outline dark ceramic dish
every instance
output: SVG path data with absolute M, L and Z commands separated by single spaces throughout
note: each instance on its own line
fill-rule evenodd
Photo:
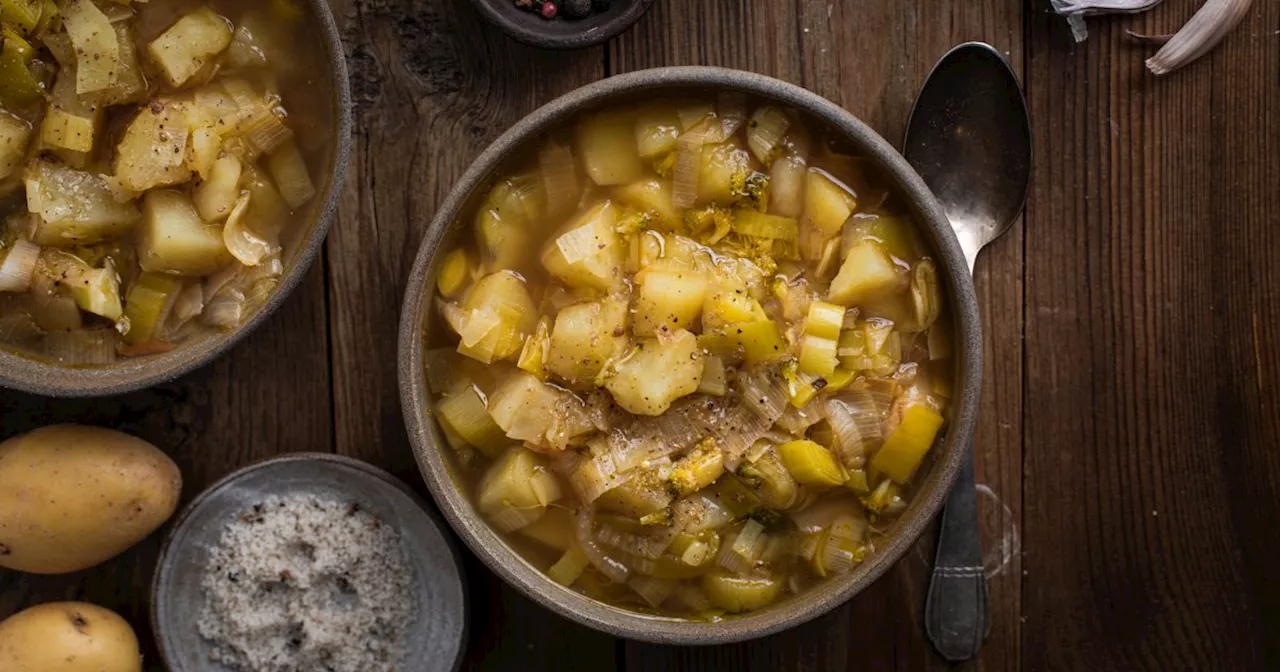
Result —
M 201 582 L 208 556 L 217 544 L 226 525 L 268 496 L 296 493 L 316 494 L 356 503 L 398 532 L 415 580 L 416 622 L 407 630 L 404 654 L 405 672 L 457 669 L 465 643 L 468 611 L 462 565 L 449 537 L 423 501 L 399 481 L 383 471 L 356 460 L 330 454 L 300 453 L 267 460 L 230 474 L 195 498 L 180 514 L 161 551 L 152 587 L 150 620 L 166 670 L 173 672 L 228 672 L 226 668 L 209 660 L 209 644 L 199 636 L 197 624 L 203 602 Z
M 552 20 L 543 19 L 537 13 L 515 7 L 514 0 L 471 0 L 476 9 L 489 21 L 513 38 L 531 46 L 548 49 L 576 49 L 600 44 L 628 29 L 650 8 L 655 0 L 613 0 L 609 9 L 602 12 L 594 12 L 583 19 L 559 18 Z
M 618 636 L 670 644 L 714 644 L 752 639 L 803 623 L 837 607 L 880 577 L 910 548 L 940 509 L 956 477 L 977 415 L 981 383 L 981 327 L 971 275 L 955 236 L 938 201 L 902 156 L 879 135 L 836 104 L 802 88 L 760 75 L 717 68 L 683 67 L 649 70 L 610 78 L 577 90 L 535 111 L 494 142 L 470 167 L 441 206 L 427 232 L 408 283 L 399 336 L 399 372 L 402 403 L 408 430 L 422 474 L 442 512 L 470 548 L 498 575 L 546 607 L 583 624 Z M 849 574 L 831 579 L 819 589 L 788 598 L 759 611 L 713 623 L 648 616 L 595 601 L 552 581 L 512 550 L 477 513 L 457 483 L 453 467 L 443 452 L 448 447 L 428 410 L 430 399 L 423 368 L 424 330 L 434 295 L 437 259 L 459 233 L 459 215 L 509 155 L 583 110 L 631 97 L 683 91 L 739 91 L 801 110 L 870 160 L 895 187 L 912 210 L 926 240 L 938 258 L 956 325 L 956 394 L 944 440 L 932 451 L 912 501 L 881 550 Z
M 67 367 L 23 357 L 0 348 L 0 386 L 53 397 L 89 397 L 119 394 L 171 381 L 211 362 L 261 324 L 283 303 L 305 274 L 322 246 L 335 215 L 350 148 L 351 126 L 351 101 L 343 45 L 326 0 L 306 0 L 318 32 L 313 38 L 323 45 L 327 60 L 313 69 L 318 86 L 330 93 L 332 127 L 326 131 L 331 133 L 329 162 L 317 180 L 318 195 L 306 208 L 307 227 L 292 251 L 287 250 L 285 273 L 274 292 L 249 320 L 232 332 L 195 338 L 168 353 L 121 360 L 111 365 L 88 368 Z

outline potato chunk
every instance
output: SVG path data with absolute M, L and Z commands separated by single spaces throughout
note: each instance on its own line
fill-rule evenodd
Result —
M 620 202 L 656 217 L 658 221 L 665 225 L 663 228 L 674 227 L 682 222 L 682 212 L 673 205 L 671 181 L 650 178 L 615 188 L 614 193 Z
M 638 342 L 632 354 L 615 365 L 616 371 L 608 380 L 605 386 L 618 404 L 628 411 L 640 415 L 657 416 L 667 411 L 676 399 L 697 392 L 703 373 L 703 359 L 696 336 L 687 331 L 681 330 L 669 339 L 644 339 Z
M 563 308 L 557 316 L 552 332 L 546 368 L 569 382 L 592 381 L 607 361 L 623 346 L 627 311 L 626 305 L 614 298 L 578 304 Z
M 145 191 L 151 188 L 179 184 L 191 179 L 192 171 L 187 162 L 187 146 L 190 133 L 187 119 L 188 105 L 181 101 L 157 99 L 142 109 L 129 125 L 118 147 L 115 168 L 116 176 L 124 188 L 137 192 Z
M 548 272 L 571 286 L 603 290 L 607 290 L 619 284 L 624 249 L 615 230 L 616 220 L 616 210 L 610 201 L 605 201 L 583 215 L 572 223 L 546 247 L 542 255 L 542 263 Z
M 223 240 L 221 227 L 207 224 L 201 219 L 190 199 L 180 192 L 169 190 L 147 192 L 143 206 L 143 223 L 138 249 L 139 262 L 144 271 L 172 273 L 191 276 L 201 276 L 210 274 L 227 264 L 230 257 Z
M 836 278 L 832 281 L 827 301 L 844 306 L 853 306 L 880 299 L 897 291 L 903 287 L 904 275 L 880 245 L 873 242 L 867 241 L 855 245 L 848 254 Z
M 805 176 L 804 219 L 827 237 L 834 236 L 840 232 L 845 222 L 852 214 L 856 206 L 856 202 L 853 196 L 822 173 L 811 169 Z
M 125 233 L 132 229 L 141 216 L 134 203 L 118 203 L 104 180 L 99 176 L 69 168 L 55 161 L 36 160 L 27 168 L 26 183 L 27 206 L 36 222 L 32 242 L 45 246 L 63 246 L 92 245 Z
M 230 45 L 233 37 L 230 25 L 225 19 L 207 8 L 202 8 L 182 17 L 148 46 L 148 54 L 164 75 L 170 85 L 180 87 L 216 56 Z
M 629 114 L 617 112 L 607 112 L 584 117 L 577 129 L 577 143 L 586 172 L 598 186 L 620 185 L 632 182 L 641 177 L 643 170 L 637 147 L 634 122 Z
M 662 332 L 671 332 L 682 329 L 691 329 L 702 312 L 708 284 L 707 279 L 699 272 L 687 270 L 648 269 L 638 275 L 639 297 L 636 304 L 634 330 L 637 335 L 652 335 Z

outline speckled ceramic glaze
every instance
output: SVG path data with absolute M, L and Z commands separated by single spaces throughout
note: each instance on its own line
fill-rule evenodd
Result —
M 307 493 L 353 502 L 398 532 L 414 579 L 417 616 L 406 632 L 404 664 L 396 669 L 408 672 L 423 672 L 456 669 L 465 643 L 468 611 L 462 565 L 447 533 L 418 497 L 394 477 L 363 462 L 329 454 L 303 453 L 268 460 L 235 472 L 208 489 L 183 510 L 163 547 L 153 581 L 151 615 L 152 626 L 166 669 L 172 672 L 228 672 L 227 668 L 209 660 L 210 645 L 198 634 L 197 624 L 203 602 L 201 581 L 208 560 L 226 526 L 268 496 Z
M 494 142 L 465 173 L 438 211 L 427 232 L 408 282 L 399 337 L 399 370 L 402 404 L 408 430 L 422 474 L 446 518 L 475 554 L 501 577 L 544 606 L 580 623 L 618 636 L 669 644 L 712 644 L 752 639 L 791 627 L 826 613 L 880 578 L 913 544 L 932 518 L 937 515 L 954 480 L 977 415 L 981 384 L 982 336 L 973 284 L 963 254 L 939 203 L 899 153 L 870 128 L 832 102 L 802 88 L 756 74 L 716 68 L 684 67 L 648 70 L 610 78 L 582 88 L 535 111 Z M 523 559 L 481 518 L 456 483 L 454 469 L 443 452 L 448 447 L 428 410 L 430 398 L 423 370 L 424 332 L 435 289 L 436 261 L 465 224 L 458 217 L 509 154 L 586 109 L 634 97 L 650 98 L 673 92 L 705 94 L 724 90 L 740 91 L 800 110 L 848 141 L 853 150 L 873 161 L 910 207 L 940 265 L 956 327 L 956 391 L 945 436 L 932 452 L 912 502 L 878 552 L 849 574 L 831 579 L 814 590 L 782 600 L 766 609 L 712 623 L 647 616 L 598 602 L 557 584 Z
M 121 360 L 109 366 L 72 368 L 30 359 L 0 349 L 0 386 L 53 397 L 85 397 L 118 394 L 168 382 L 211 362 L 264 322 L 285 300 L 303 277 L 320 250 L 335 215 L 350 148 L 351 128 L 351 101 L 343 45 L 326 0 L 306 0 L 325 47 L 327 64 L 316 64 L 315 73 L 332 92 L 332 151 L 330 161 L 322 178 L 316 180 L 320 188 L 309 210 L 311 220 L 306 234 L 289 254 L 284 275 L 272 295 L 247 322 L 232 332 L 205 336 L 184 344 L 169 353 Z
M 471 0 L 479 13 L 511 37 L 531 46 L 547 49 L 576 49 L 600 44 L 628 29 L 650 8 L 655 0 L 613 0 L 609 9 L 580 19 L 562 17 L 552 20 L 543 19 L 538 14 L 516 7 L 513 0 Z

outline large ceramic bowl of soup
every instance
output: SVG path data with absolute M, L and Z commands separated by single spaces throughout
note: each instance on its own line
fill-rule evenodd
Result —
M 747 639 L 780 630 L 826 612 L 874 581 L 913 543 L 944 502 L 973 427 L 980 384 L 980 330 L 972 285 L 961 251 L 936 200 L 896 151 L 846 111 L 806 90 L 761 76 L 713 68 L 673 68 L 623 75 L 585 87 L 536 111 L 496 141 L 462 178 L 429 227 L 408 285 L 400 336 L 401 401 L 418 462 L 435 499 L 465 542 L 496 573 L 544 605 L 579 622 L 621 636 L 668 643 L 701 644 Z
M 261 322 L 297 284 L 321 246 L 334 211 L 349 144 L 349 95 L 341 44 L 326 3 L 321 0 L 177 0 L 150 3 L 18 0 L 4 3 L 0 65 L 0 385 L 59 397 L 111 394 L 167 381 L 213 359 Z

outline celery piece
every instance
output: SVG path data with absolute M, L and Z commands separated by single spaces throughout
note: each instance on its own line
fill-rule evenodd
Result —
M 643 168 L 637 148 L 634 121 L 630 113 L 610 111 L 588 115 L 582 118 L 576 129 L 577 147 L 583 164 L 589 177 L 599 186 L 610 186 L 631 183 L 642 176 Z
M 701 586 L 713 605 L 730 613 L 737 613 L 751 611 L 767 606 L 780 596 L 784 587 L 782 579 L 773 575 L 763 576 L 752 575 L 740 576 L 724 571 L 717 570 L 704 575 L 701 581 Z
M 941 310 L 942 302 L 941 289 L 936 266 L 931 260 L 923 259 L 917 262 L 911 273 L 910 286 L 910 293 L 913 310 L 914 326 L 919 332 L 929 329 L 937 320 Z
M 631 354 L 614 364 L 614 373 L 604 384 L 617 403 L 629 412 L 639 415 L 658 416 L 665 412 L 676 399 L 697 392 L 703 373 L 703 362 L 697 339 L 691 332 L 678 330 L 665 339 L 641 339 Z
M 474 386 L 467 386 L 456 393 L 442 397 L 436 404 L 435 413 L 440 422 L 489 457 L 495 457 L 511 443 L 489 414 L 484 400 Z
M 129 291 L 124 307 L 124 317 L 128 323 L 128 330 L 123 337 L 129 345 L 136 345 L 156 340 L 161 336 L 160 331 L 171 307 L 182 287 L 177 278 L 168 275 L 147 272 L 138 276 Z
M 904 413 L 901 423 L 886 439 L 884 444 L 871 460 L 871 467 L 887 476 L 897 483 L 904 484 L 910 480 L 933 443 L 943 423 L 943 417 L 924 404 L 916 404 L 909 407 Z
M 452 299 L 458 297 L 471 281 L 472 265 L 465 249 L 459 248 L 449 253 L 441 263 L 440 270 L 437 276 L 437 288 L 444 297 Z
M 148 45 L 148 54 L 172 87 L 181 87 L 218 54 L 230 46 L 233 36 L 229 22 L 208 8 L 201 8 L 182 17 Z
M 699 393 L 715 396 L 723 396 L 727 393 L 728 387 L 727 375 L 723 358 L 717 355 L 709 355 L 704 358 L 703 376 L 698 388 Z M 699 337 L 699 347 L 704 347 L 702 340 Z
M 297 211 L 316 195 L 316 190 L 310 177 L 306 163 L 296 143 L 291 140 L 285 142 L 270 152 L 266 160 L 267 168 L 270 173 L 280 195 L 293 211 Z
M 6 26 L 3 31 L 3 47 L 0 51 L 0 102 L 8 109 L 18 108 L 39 100 L 43 92 L 43 88 L 31 71 L 30 66 L 34 52 L 30 45 L 19 35 Z
M 812 335 L 807 335 L 802 338 L 798 366 L 800 372 L 825 378 L 834 374 L 837 364 L 837 341 Z
M 698 272 L 678 269 L 669 270 L 647 269 L 636 276 L 639 287 L 633 329 L 637 335 L 645 336 L 692 328 L 702 311 L 708 283 L 704 275 Z
M 805 180 L 804 219 L 822 233 L 826 237 L 837 236 L 857 206 L 855 197 L 844 187 L 819 170 L 811 169 L 807 174 Z
M 590 564 L 589 560 L 579 546 L 573 545 L 563 553 L 560 559 L 547 570 L 547 577 L 566 587 L 571 586 L 580 578 Z
M 788 356 L 789 348 L 784 339 L 778 323 L 766 320 L 740 323 L 731 325 L 725 328 L 724 333 L 741 345 L 748 363 L 776 362 Z
M 840 338 L 846 311 L 845 307 L 822 301 L 814 301 L 810 304 L 805 325 L 805 333 L 822 338 L 835 340 Z
M 778 446 L 778 453 L 783 463 L 796 481 L 809 486 L 834 486 L 843 484 L 848 479 L 844 471 L 836 461 L 829 450 L 812 441 L 806 440 L 796 440 Z
M 778 240 L 794 243 L 798 240 L 799 232 L 798 225 L 795 219 L 762 213 L 754 210 L 738 209 L 735 214 L 733 228 L 735 232 L 745 236 Z
M 854 246 L 847 255 L 836 278 L 831 282 L 827 301 L 844 306 L 852 306 L 883 298 L 898 291 L 902 286 L 902 278 L 898 267 L 879 244 L 872 242 L 863 242 Z

